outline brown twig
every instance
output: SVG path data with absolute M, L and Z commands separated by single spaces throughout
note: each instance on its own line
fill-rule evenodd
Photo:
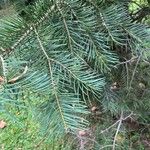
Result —
M 27 65 L 24 69 L 24 71 L 19 75 L 9 80 L 7 83 L 11 84 L 21 79 L 26 73 L 28 69 Z

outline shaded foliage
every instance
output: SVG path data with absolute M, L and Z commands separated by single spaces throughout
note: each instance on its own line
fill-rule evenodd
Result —
M 144 78 L 149 78 L 149 57 L 148 53 L 149 43 L 149 33 L 148 26 L 141 24 L 141 21 L 134 20 L 129 10 L 130 1 L 94 0 L 96 1 L 86 0 L 82 1 L 78 0 L 59 0 L 55 1 L 51 0 L 38 0 L 35 3 L 24 8 L 25 16 L 15 15 L 0 22 L 0 36 L 1 54 L 0 61 L 1 65 L 0 72 L 0 102 L 1 112 L 10 116 L 10 108 L 14 108 L 13 113 L 17 110 L 22 111 L 28 111 L 29 104 L 31 105 L 35 119 L 39 120 L 42 127 L 41 130 L 43 134 L 49 142 L 58 141 L 66 137 L 72 137 L 74 141 L 68 146 L 82 149 L 86 147 L 97 149 L 109 146 L 115 149 L 119 136 L 124 138 L 128 134 L 123 134 L 119 131 L 125 131 L 131 123 L 133 117 L 138 124 L 145 127 L 149 122 L 150 104 L 148 100 L 150 83 Z M 93 141 L 97 131 L 102 130 L 109 122 L 113 124 L 113 129 L 109 135 L 105 135 L 103 130 L 97 138 L 102 135 L 98 142 Z M 128 144 L 127 150 L 130 146 L 125 139 L 118 146 L 119 149 L 123 144 Z M 24 103 L 24 100 L 29 100 L 32 99 L 31 103 Z M 21 6 L 18 10 L 18 15 L 22 10 Z M 15 115 L 11 118 L 18 120 Z M 143 63 L 148 66 L 141 66 Z M 122 125 L 125 129 L 120 129 Z

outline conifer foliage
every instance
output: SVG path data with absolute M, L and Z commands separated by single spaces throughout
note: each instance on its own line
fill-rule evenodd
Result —
M 91 109 L 96 102 L 101 111 L 111 112 L 111 114 L 120 114 L 121 111 L 127 114 L 134 112 L 139 108 L 140 110 L 140 104 L 132 99 L 134 94 L 133 89 L 133 81 L 136 73 L 136 69 L 146 49 L 145 43 L 149 38 L 147 27 L 139 23 L 133 22 L 127 7 L 129 2 L 125 1 L 94 0 L 37 0 L 34 4 L 30 5 L 24 9 L 25 15 L 23 17 L 17 14 L 12 17 L 1 20 L 0 27 L 0 40 L 1 52 L 0 61 L 1 65 L 0 72 L 0 105 L 1 111 L 7 112 L 10 107 L 17 107 L 20 109 L 24 109 L 23 103 L 22 99 L 33 97 L 37 105 L 35 109 L 37 113 L 36 118 L 40 118 L 44 130 L 49 132 L 50 138 L 59 138 L 67 133 L 71 133 L 75 134 L 79 131 L 87 129 L 90 125 L 88 117 Z M 133 63 L 132 68 L 130 63 Z

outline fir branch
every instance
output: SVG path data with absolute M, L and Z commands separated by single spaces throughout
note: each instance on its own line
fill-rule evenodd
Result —
M 16 49 L 18 45 L 34 30 L 34 28 L 36 28 L 42 23 L 46 20 L 50 13 L 55 9 L 55 5 L 52 5 L 50 9 L 46 10 L 48 11 L 43 15 L 44 16 L 40 18 L 39 21 L 34 24 L 30 25 L 28 30 L 16 41 L 18 42 L 15 42 L 9 49 L 8 47 L 9 51 L 8 54 L 12 52 L 14 49 L 15 51 L 15 47 Z M 2 55 L 6 55 L 7 54 L 7 50 L 5 50 L 6 54 L 5 53 Z
M 68 41 L 70 49 L 70 50 L 73 54 L 72 40 L 69 30 L 67 25 L 66 20 L 61 9 L 58 4 L 56 4 L 57 8 L 60 13 L 63 20 L 63 22 L 65 29 L 67 33 Z
M 36 32 L 36 28 L 34 28 L 34 31 L 37 37 L 37 39 L 39 43 L 40 47 L 44 54 L 47 59 L 49 68 L 50 76 L 51 76 L 52 84 L 54 90 L 54 94 L 56 99 L 60 114 L 64 125 L 65 130 L 67 133 L 68 128 L 64 118 L 63 111 L 61 108 L 58 95 L 57 96 L 57 91 L 55 87 L 55 82 L 53 78 L 53 74 L 51 65 L 51 61 L 44 48 L 42 43 L 40 39 L 37 30 Z
M 108 34 L 112 41 L 119 45 L 125 45 L 125 44 L 120 42 L 115 39 L 111 32 L 112 32 L 109 27 L 110 27 L 110 26 L 109 22 L 108 24 L 105 18 L 106 17 L 108 16 L 104 13 L 102 11 L 93 1 L 89 0 L 87 0 L 90 4 L 94 6 L 94 7 L 97 11 L 97 14 L 98 18 L 103 22 L 99 24 L 102 24 L 104 26 Z M 115 7 L 115 6 L 112 8 L 111 6 L 110 9 L 117 9 Z

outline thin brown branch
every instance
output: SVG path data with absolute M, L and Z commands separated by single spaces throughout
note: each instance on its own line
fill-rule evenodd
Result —
M 134 79 L 135 74 L 140 61 L 143 53 L 141 53 L 137 60 L 135 67 L 132 74 L 131 80 L 129 84 L 129 89 L 131 89 L 132 85 L 132 83 Z
M 23 77 L 26 73 L 28 69 L 27 65 L 24 69 L 24 71 L 19 75 L 9 80 L 8 83 L 10 84 L 14 83 L 22 78 L 23 78 Z
M 118 134 L 120 130 L 123 119 L 123 112 L 121 112 L 121 113 L 118 125 L 114 138 L 113 143 L 112 150 L 115 150 L 116 142 Z
M 120 117 L 119 121 L 118 119 L 118 124 L 116 132 L 114 138 L 113 143 L 112 150 L 115 150 L 117 137 L 121 127 L 123 121 L 124 121 L 129 118 L 133 115 L 132 111 L 131 114 L 125 117 L 123 117 L 123 112 L 122 110 Z
M 121 62 L 115 65 L 114 67 L 116 67 L 120 65 L 127 64 L 129 64 L 135 61 L 138 57 L 132 57 L 131 59 Z
M 120 119 L 118 120 L 113 124 L 104 130 L 101 131 L 101 134 L 105 132 L 108 132 L 109 130 L 120 122 Z M 122 116 L 122 121 L 124 121 L 129 118 L 133 115 L 133 112 L 132 112 L 127 116 L 123 118 Z

